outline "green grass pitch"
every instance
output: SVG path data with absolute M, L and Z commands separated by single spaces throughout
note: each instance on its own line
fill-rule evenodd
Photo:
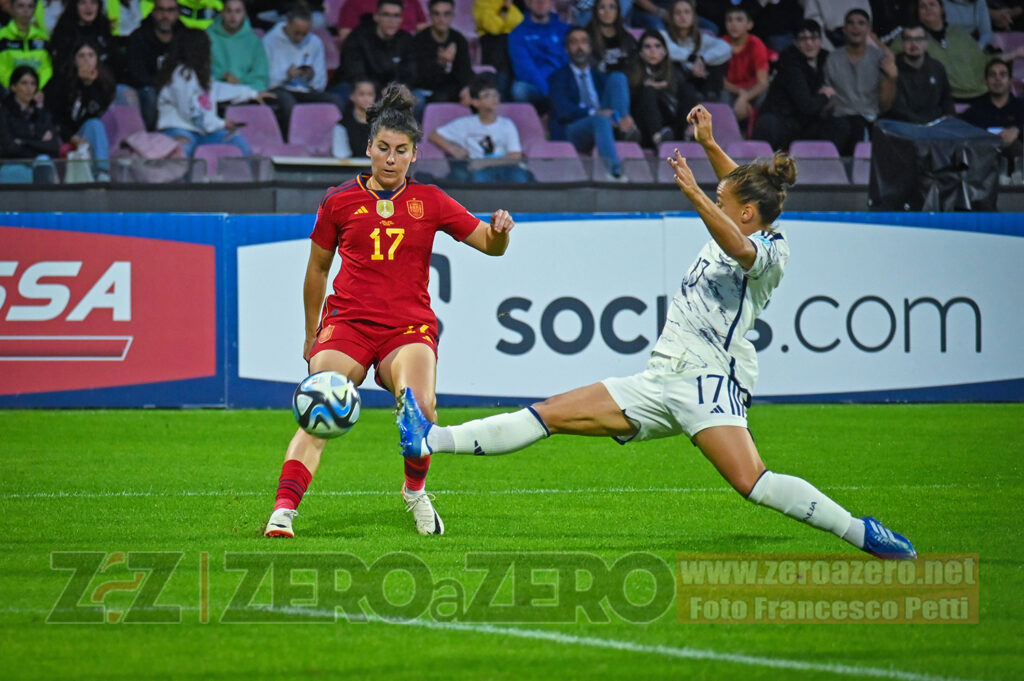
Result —
M 976 624 L 782 624 L 680 623 L 673 601 L 650 622 L 628 621 L 602 601 L 609 622 L 592 622 L 586 609 L 517 591 L 507 574 L 491 604 L 509 606 L 516 617 L 475 616 L 456 621 L 428 608 L 411 623 L 386 619 L 420 594 L 415 577 L 432 579 L 428 599 L 477 589 L 491 572 L 467 569 L 467 557 L 515 555 L 541 569 L 560 555 L 573 564 L 606 564 L 647 551 L 672 567 L 677 553 L 857 554 L 840 540 L 743 501 L 683 437 L 622 447 L 609 440 L 557 437 L 505 458 L 435 456 L 428 484 L 448 528 L 443 537 L 419 537 L 399 498 L 402 467 L 390 411 L 366 410 L 354 431 L 330 445 L 295 524 L 295 540 L 262 539 L 293 422 L 285 411 L 0 411 L 0 547 L 0 660 L 4 679 L 601 679 L 786 679 L 1009 680 L 1024 678 L 1024 546 L 1021 541 L 1024 405 L 755 406 L 749 422 L 769 468 L 803 476 L 858 515 L 872 514 L 912 539 L 920 552 L 979 554 L 981 620 Z M 335 574 L 334 589 L 373 589 L 372 574 L 397 610 L 325 622 L 316 569 L 340 557 L 371 565 L 380 558 L 424 566 L 417 574 L 383 570 Z M 279 568 L 254 584 L 252 598 L 230 610 L 249 575 L 237 562 L 297 566 L 295 573 Z M 631 602 L 642 603 L 655 591 L 653 578 L 634 572 L 619 583 Z M 441 411 L 442 423 L 458 422 L 490 411 L 451 409 Z M 86 570 L 78 582 L 52 564 L 70 560 Z M 53 618 L 106 619 L 106 623 L 46 623 Z M 542 569 L 533 583 L 550 582 L 555 571 Z M 242 622 L 225 622 L 229 610 Z

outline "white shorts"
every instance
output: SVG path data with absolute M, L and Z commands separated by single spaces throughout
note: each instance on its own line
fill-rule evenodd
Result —
M 698 367 L 681 359 L 654 356 L 643 372 L 629 377 L 605 379 L 602 383 L 628 419 L 639 428 L 634 436 L 614 438 L 621 443 L 662 438 L 684 433 L 691 438 L 700 431 L 713 426 L 747 426 L 746 406 L 749 396 L 727 373 L 708 367 Z

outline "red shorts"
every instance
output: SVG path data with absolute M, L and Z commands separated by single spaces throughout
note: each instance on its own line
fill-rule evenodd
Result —
M 335 350 L 346 354 L 367 369 L 372 365 L 376 368 L 389 353 L 404 345 L 419 343 L 429 345 L 437 359 L 437 332 L 436 323 L 428 324 L 410 325 L 406 327 L 392 327 L 361 320 L 351 321 L 328 318 L 323 321 L 315 342 L 310 351 L 310 357 L 325 349 Z

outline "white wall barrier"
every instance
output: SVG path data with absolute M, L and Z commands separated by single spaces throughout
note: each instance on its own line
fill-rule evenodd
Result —
M 790 218 L 781 221 L 792 251 L 785 278 L 751 336 L 759 350 L 761 377 L 754 396 L 782 400 L 1024 400 L 1024 355 L 1020 350 L 1024 301 L 1014 280 L 1024 258 L 1024 238 L 993 233 Z M 506 256 L 492 259 L 441 234 L 436 240 L 430 292 L 443 327 L 437 392 L 450 396 L 448 403 L 474 403 L 480 397 L 516 400 L 547 396 L 609 376 L 635 373 L 642 368 L 658 334 L 665 307 L 708 235 L 698 218 L 673 216 L 579 217 L 519 222 Z M 302 340 L 301 285 L 309 241 L 299 239 L 242 246 L 238 250 L 238 374 L 241 379 L 294 384 L 307 370 L 298 353 Z

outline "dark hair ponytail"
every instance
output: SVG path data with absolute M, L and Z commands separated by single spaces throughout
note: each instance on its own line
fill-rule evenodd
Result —
M 763 223 L 768 226 L 775 221 L 781 213 L 788 187 L 795 183 L 797 175 L 795 163 L 791 157 L 781 152 L 776 152 L 770 161 L 757 161 L 737 167 L 726 176 L 725 180 L 730 184 L 740 203 L 752 203 L 756 205 Z
M 367 121 L 370 126 L 370 140 L 375 139 L 380 130 L 387 129 L 407 135 L 415 147 L 422 139 L 423 133 L 413 114 L 415 98 L 406 86 L 396 83 L 391 83 L 386 87 L 379 100 L 372 106 L 367 109 Z

